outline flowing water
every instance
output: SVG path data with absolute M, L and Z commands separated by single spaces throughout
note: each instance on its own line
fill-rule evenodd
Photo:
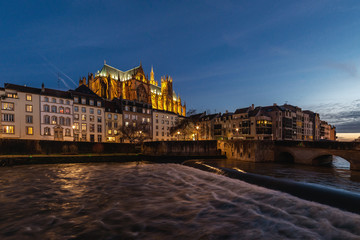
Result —
M 287 194 L 259 187 L 237 180 L 177 164 L 141 164 L 94 163 L 90 164 L 33 165 L 0 168 L 0 239 L 360 239 L 360 216 L 324 205 L 303 200 Z
M 270 176 L 278 178 L 283 178 L 302 182 L 313 183 L 333 188 L 341 189 L 353 192 L 360 193 L 360 171 L 351 171 L 349 162 L 342 158 L 334 156 L 332 166 L 314 166 L 294 164 L 268 163 L 256 163 L 231 160 L 206 160 L 205 163 L 215 167 L 236 168 L 240 169 L 246 172 Z

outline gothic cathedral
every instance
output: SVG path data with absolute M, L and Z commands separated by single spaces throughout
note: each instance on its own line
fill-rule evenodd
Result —
M 141 63 L 138 67 L 125 71 L 119 70 L 104 63 L 103 68 L 94 75 L 92 73 L 88 75 L 88 80 L 86 84 L 86 78 L 84 77 L 79 81 L 79 85 L 86 85 L 95 93 L 99 96 L 110 100 L 117 98 L 125 99 L 152 104 L 152 108 L 155 109 L 172 112 L 182 116 L 186 116 L 186 104 L 182 105 L 180 96 L 177 96 L 173 90 L 172 82 L 172 78 L 168 76 L 164 77 L 161 77 L 161 85 L 159 86 L 154 76 L 153 68 L 151 68 L 150 79 L 145 75 Z

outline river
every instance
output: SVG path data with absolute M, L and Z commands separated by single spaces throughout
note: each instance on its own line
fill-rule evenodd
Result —
M 178 164 L 112 163 L 93 163 L 89 164 L 64 164 L 17 166 L 0 168 L 0 239 L 211 239 L 360 239 L 360 216 L 324 205 L 300 199 L 287 194 L 249 184 L 244 182 Z M 286 170 L 278 170 L 278 174 L 285 174 Z

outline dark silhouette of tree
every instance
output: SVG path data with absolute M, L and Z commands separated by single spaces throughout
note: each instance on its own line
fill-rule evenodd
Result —
M 124 125 L 118 129 L 119 131 L 119 135 L 120 135 L 122 139 L 127 140 L 131 143 L 141 143 L 145 140 L 150 138 L 150 127 L 148 124 L 142 123 L 144 124 L 139 124 L 133 125 L 135 124 L 130 124 L 127 126 Z

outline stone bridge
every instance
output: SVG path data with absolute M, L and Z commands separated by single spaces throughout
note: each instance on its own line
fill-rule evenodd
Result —
M 330 163 L 332 160 L 332 156 L 338 156 L 347 160 L 350 164 L 350 168 L 353 170 L 360 170 L 360 143 L 354 142 L 342 142 L 320 141 L 315 142 L 297 141 L 267 141 L 245 140 L 229 140 L 227 141 L 218 141 L 218 147 L 227 158 L 245 161 L 260 162 L 273 162 L 282 161 L 313 165 L 320 165 Z

